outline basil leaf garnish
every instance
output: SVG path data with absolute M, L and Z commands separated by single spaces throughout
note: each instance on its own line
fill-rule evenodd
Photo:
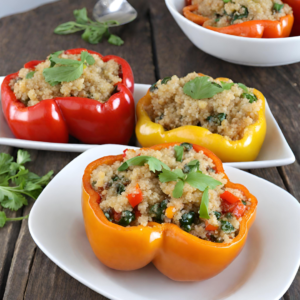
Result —
M 200 76 L 186 83 L 183 88 L 183 92 L 194 99 L 198 100 L 203 99 L 210 98 L 217 94 L 222 92 L 224 90 L 222 87 L 215 83 L 210 81 L 208 76 Z
M 134 157 L 124 162 L 118 169 L 118 171 L 125 171 L 130 166 L 143 166 L 146 162 L 149 166 L 150 171 L 154 172 L 157 171 L 162 171 L 162 169 L 170 170 L 170 168 L 165 164 L 156 158 L 149 156 L 136 156 L 138 157 Z
M 27 72 L 26 79 L 30 79 L 33 78 L 34 74 L 36 71 L 32 71 L 28 73 Z
M 202 196 L 199 212 L 199 217 L 205 219 L 210 219 L 208 210 L 209 200 L 209 188 L 207 187 L 204 191 L 203 195 Z

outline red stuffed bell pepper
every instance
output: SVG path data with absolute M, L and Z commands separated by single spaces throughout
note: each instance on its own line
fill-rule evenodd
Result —
M 91 54 L 96 54 L 105 62 L 113 60 L 119 64 L 120 68 L 119 77 L 123 80 L 115 85 L 115 91 L 105 103 L 101 103 L 95 99 L 76 97 L 58 97 L 51 99 L 43 100 L 32 106 L 28 107 L 17 98 L 10 86 L 11 79 L 18 78 L 18 72 L 5 77 L 1 87 L 2 104 L 3 112 L 11 130 L 17 138 L 30 140 L 61 143 L 67 143 L 70 134 L 86 144 L 98 144 L 109 143 L 124 144 L 128 143 L 133 131 L 135 122 L 134 101 L 132 94 L 134 89 L 134 80 L 132 71 L 130 65 L 123 59 L 117 56 L 109 55 L 104 57 L 99 53 L 80 48 L 65 51 L 64 54 L 81 54 L 82 51 L 86 51 Z M 25 64 L 24 68 L 32 69 L 43 61 L 32 61 Z
M 295 19 L 291 34 L 291 36 L 300 36 L 300 0 L 284 0 L 283 2 L 291 6 L 293 10 L 294 19 Z

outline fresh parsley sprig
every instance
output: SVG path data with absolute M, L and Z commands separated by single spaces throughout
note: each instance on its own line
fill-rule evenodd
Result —
M 147 163 L 149 166 L 150 171 L 154 172 L 158 171 L 162 171 L 163 167 L 166 170 L 170 170 L 170 168 L 165 164 L 156 158 L 149 156 L 136 156 L 138 157 L 134 157 L 124 162 L 118 169 L 118 171 L 123 171 L 127 170 L 129 166 L 142 166 Z
M 208 186 L 211 189 L 215 189 L 217 186 L 223 184 L 209 176 L 204 174 L 199 170 L 197 165 L 195 164 L 196 167 L 192 168 L 189 173 L 185 174 L 181 169 L 176 169 L 172 171 L 163 168 L 161 173 L 159 175 L 159 180 L 164 183 L 165 182 L 178 181 L 174 189 L 172 195 L 175 198 L 180 198 L 183 193 L 183 187 L 186 182 L 193 187 L 203 192 Z M 194 161 L 191 163 L 194 164 Z
M 194 79 L 189 81 L 185 84 L 183 88 L 183 92 L 194 99 L 198 100 L 203 99 L 210 98 L 217 94 L 222 92 L 225 90 L 230 90 L 234 83 L 225 82 L 221 82 L 221 85 L 212 81 L 210 81 L 208 76 L 199 76 Z
M 226 82 L 221 81 L 221 85 L 215 82 L 210 81 L 208 76 L 201 76 L 189 81 L 184 85 L 183 90 L 184 93 L 194 99 L 198 100 L 202 99 L 211 98 L 215 95 L 224 91 L 225 90 L 230 90 L 234 83 Z M 249 103 L 254 103 L 252 102 L 257 101 L 257 97 L 253 93 L 249 93 L 248 87 L 241 83 L 236 84 L 246 92 L 242 94 L 242 97 L 249 99 Z
M 92 55 L 85 51 L 81 51 L 81 57 L 80 61 L 76 60 L 70 59 L 59 58 L 59 55 L 63 53 L 63 51 L 58 51 L 52 54 L 51 54 L 49 58 L 50 62 L 50 67 L 43 70 L 43 75 L 46 81 L 52 86 L 54 86 L 62 82 L 68 82 L 73 81 L 79 78 L 82 74 L 85 66 L 94 64 L 95 60 Z
M 171 171 L 169 167 L 165 164 L 156 158 L 149 156 L 138 156 L 130 159 L 124 162 L 118 169 L 118 171 L 123 171 L 127 170 L 131 166 L 142 166 L 145 164 L 149 164 L 149 169 L 153 172 L 161 172 L 158 176 L 161 183 L 176 181 L 176 185 L 171 195 L 175 198 L 180 198 L 183 193 L 184 186 L 186 183 L 199 190 L 203 192 L 202 200 L 199 211 L 200 217 L 201 218 L 209 219 L 208 208 L 209 199 L 208 194 L 208 189 L 214 189 L 223 183 L 216 180 L 209 176 L 202 173 L 199 169 L 200 164 L 198 160 L 193 160 L 184 166 L 184 170 L 176 169 Z M 181 162 L 184 149 L 189 147 L 192 144 L 184 143 L 179 146 L 174 146 L 175 152 L 176 160 L 180 159 Z
M 36 199 L 50 180 L 53 173 L 53 171 L 48 172 L 47 174 L 41 177 L 25 168 L 24 164 L 30 161 L 30 156 L 28 152 L 20 149 L 17 154 L 17 158 L 16 162 L 13 161 L 13 157 L 5 153 L 0 153 L 0 207 L 6 208 L 15 211 L 28 204 L 26 196 Z M 13 218 L 7 218 L 4 211 L 0 211 L 0 227 L 3 227 L 7 221 L 16 221 L 28 218 L 28 216 Z
M 113 20 L 105 22 L 101 22 L 93 21 L 87 16 L 87 12 L 86 7 L 78 10 L 74 10 L 73 12 L 76 22 L 72 21 L 62 24 L 55 28 L 54 33 L 61 35 L 71 34 L 80 31 L 84 31 L 82 35 L 82 39 L 89 43 L 93 44 L 97 44 L 102 41 L 103 37 L 107 38 L 109 43 L 115 45 L 120 46 L 125 43 L 119 36 L 114 35 L 109 32 L 109 26 L 119 24 L 118 22 Z

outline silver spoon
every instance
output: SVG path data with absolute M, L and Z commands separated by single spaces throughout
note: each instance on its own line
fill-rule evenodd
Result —
M 116 21 L 120 24 L 109 24 L 109 27 L 122 25 L 130 22 L 134 20 L 137 16 L 137 11 L 125 0 L 99 0 L 96 4 L 93 10 L 93 15 L 96 20 L 100 22 L 106 22 L 112 20 Z

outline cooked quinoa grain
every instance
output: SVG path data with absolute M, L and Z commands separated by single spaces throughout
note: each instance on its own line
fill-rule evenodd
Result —
M 23 102 L 27 106 L 32 106 L 43 100 L 58 97 L 77 97 L 90 98 L 98 101 L 102 103 L 106 102 L 110 97 L 114 89 L 114 85 L 122 80 L 119 76 L 120 65 L 112 59 L 105 63 L 98 55 L 92 54 L 93 58 L 95 59 L 95 63 L 92 65 L 85 66 L 83 73 L 78 79 L 70 82 L 63 82 L 52 87 L 48 82 L 46 82 L 43 74 L 43 70 L 50 67 L 49 57 L 43 62 L 37 65 L 34 70 L 35 71 L 32 78 L 27 79 L 26 75 L 33 70 L 23 68 L 19 71 L 18 78 L 11 81 L 10 85 L 15 94 L 17 99 Z M 78 60 L 80 60 L 80 55 L 73 55 L 62 53 L 59 58 Z
M 281 0 L 237 0 L 233 1 L 213 0 L 193 0 L 192 3 L 198 5 L 198 10 L 193 12 L 210 19 L 203 24 L 209 26 L 222 27 L 253 20 L 267 20 L 278 21 L 280 18 L 293 13 L 292 8 L 288 4 L 284 4 Z
M 156 88 L 150 92 L 151 98 L 151 103 L 146 110 L 152 121 L 162 125 L 166 131 L 186 125 L 191 125 L 203 127 L 214 133 L 219 134 L 231 140 L 238 140 L 243 137 L 246 127 L 254 123 L 258 120 L 258 112 L 262 106 L 262 100 L 256 98 L 253 94 L 253 89 L 248 88 L 247 95 L 252 95 L 256 101 L 250 100 L 246 97 L 245 90 L 237 84 L 233 84 L 229 90 L 225 90 L 209 98 L 197 100 L 184 93 L 183 88 L 185 84 L 199 76 L 197 73 L 191 73 L 183 78 L 179 78 L 175 75 L 164 85 L 160 79 L 156 84 Z M 220 81 L 210 78 L 209 80 L 219 85 L 223 85 Z
M 242 215 L 251 205 L 251 201 L 239 190 L 226 188 L 227 178 L 221 173 L 216 173 L 213 161 L 202 152 L 196 152 L 193 148 L 184 150 L 182 161 L 177 161 L 174 146 L 160 150 L 147 149 L 133 150 L 127 150 L 122 162 L 118 161 L 111 165 L 101 165 L 92 172 L 90 181 L 92 186 L 99 194 L 101 199 L 100 206 L 108 220 L 123 226 L 135 226 L 140 225 L 145 226 L 152 221 L 160 223 L 174 223 L 193 235 L 205 240 L 229 243 L 238 234 Z M 209 202 L 208 207 L 209 216 L 208 220 L 200 217 L 199 210 L 204 192 L 203 192 L 185 182 L 182 195 L 179 199 L 172 196 L 177 181 L 162 182 L 158 171 L 154 172 L 149 170 L 149 164 L 129 166 L 129 168 L 123 171 L 117 170 L 123 163 L 133 158 L 146 156 L 155 158 L 169 167 L 171 171 L 180 169 L 187 174 L 194 171 L 186 169 L 189 163 L 199 161 L 198 170 L 220 183 L 217 187 L 208 191 Z M 226 191 L 239 198 L 239 203 L 242 207 L 242 214 L 232 213 L 232 206 L 227 206 L 221 196 Z M 139 193 L 141 202 L 133 208 L 130 198 Z

